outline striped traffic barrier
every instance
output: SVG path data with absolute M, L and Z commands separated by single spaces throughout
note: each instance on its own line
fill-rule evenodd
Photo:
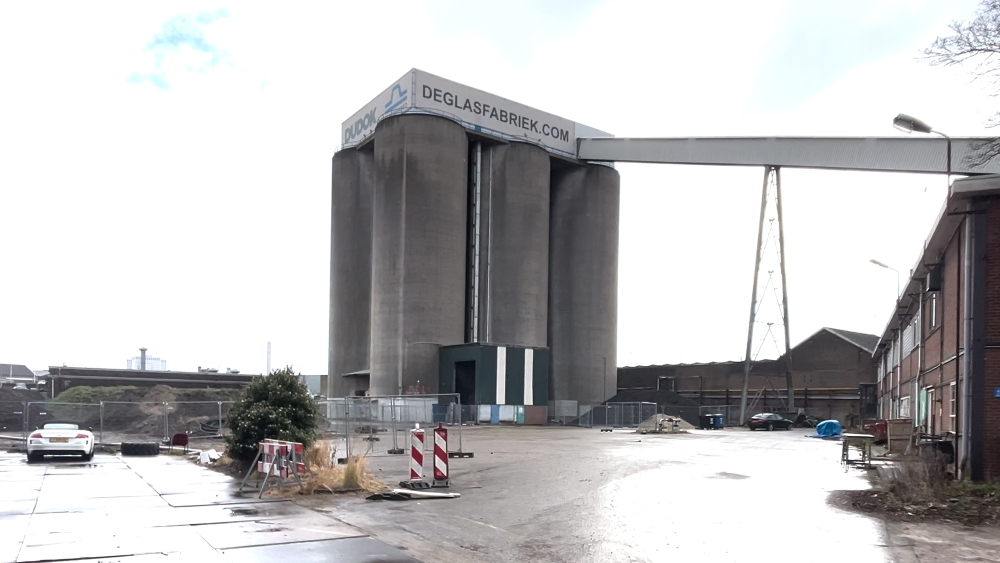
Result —
M 439 424 L 438 428 L 434 429 L 434 443 L 433 478 L 432 487 L 449 487 L 449 459 L 447 442 L 448 440 L 448 430 L 444 428 L 443 424 Z
M 267 439 L 258 443 L 258 452 L 240 486 L 240 491 L 244 488 L 255 470 L 261 480 L 254 488 L 259 490 L 258 498 L 261 498 L 265 490 L 269 488 L 298 485 L 301 490 L 305 489 L 299 475 L 309 472 L 304 462 L 304 446 L 300 443 Z M 277 482 L 269 485 L 272 480 Z
M 424 430 L 417 428 L 411 430 L 410 439 L 411 450 L 410 471 L 410 481 L 423 481 L 423 450 Z

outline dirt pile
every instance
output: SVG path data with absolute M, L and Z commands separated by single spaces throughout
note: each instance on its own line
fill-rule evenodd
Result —
M 662 414 L 656 414 L 639 424 L 636 431 L 642 434 L 660 432 L 673 432 L 673 427 L 676 425 L 679 431 L 683 431 L 695 428 L 681 418 Z
M 168 433 L 199 431 L 202 422 L 215 421 L 216 427 L 221 414 L 223 422 L 230 403 L 238 397 L 240 390 L 220 389 L 175 389 L 168 386 L 155 386 L 149 389 L 131 386 L 105 387 L 81 387 L 70 388 L 58 396 L 47 408 L 56 417 L 76 422 L 82 426 L 96 429 L 102 426 L 101 405 L 103 401 L 103 431 L 157 435 L 164 432 L 164 417 L 169 425 Z

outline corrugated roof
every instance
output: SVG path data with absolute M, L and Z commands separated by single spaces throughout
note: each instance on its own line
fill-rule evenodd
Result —
M 792 351 L 822 332 L 828 332 L 856 346 L 869 353 L 873 353 L 879 341 L 879 335 L 862 333 L 827 327 L 823 327 L 794 346 Z M 622 366 L 618 369 L 632 369 L 696 366 L 706 366 L 730 364 L 743 364 L 743 360 L 733 361 L 707 362 L 689 363 Z M 754 365 L 773 363 L 779 361 L 772 359 L 753 361 Z
M 879 341 L 879 336 L 875 335 L 825 327 L 826 330 L 840 337 L 849 342 L 870 353 L 873 353 Z
M 26 377 L 30 378 L 34 377 L 34 373 L 25 365 L 17 364 L 0 363 L 0 377 Z

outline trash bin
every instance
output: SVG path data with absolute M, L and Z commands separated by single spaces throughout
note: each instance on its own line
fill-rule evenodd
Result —
M 699 415 L 699 429 L 714 429 L 714 415 L 708 414 Z
M 448 413 L 449 404 L 432 404 L 432 419 L 434 423 L 442 423 L 447 422 L 446 418 Z
M 725 418 L 723 414 L 714 414 L 713 417 L 714 429 L 724 429 L 725 423 Z

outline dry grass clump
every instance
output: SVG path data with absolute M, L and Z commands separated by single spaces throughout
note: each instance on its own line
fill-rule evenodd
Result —
M 304 494 L 365 491 L 370 493 L 384 491 L 389 488 L 376 479 L 367 471 L 365 456 L 351 456 L 345 465 L 336 464 L 333 450 L 327 441 L 318 441 L 305 450 L 304 459 L 311 473 L 302 476 Z M 267 495 L 288 496 L 300 493 L 296 486 L 268 491 Z
M 942 495 L 948 493 L 949 478 L 946 473 L 944 464 L 941 460 L 935 459 L 918 458 L 913 460 L 907 460 L 894 464 L 889 471 L 886 490 L 900 502 L 905 504 L 931 502 L 939 500 Z

